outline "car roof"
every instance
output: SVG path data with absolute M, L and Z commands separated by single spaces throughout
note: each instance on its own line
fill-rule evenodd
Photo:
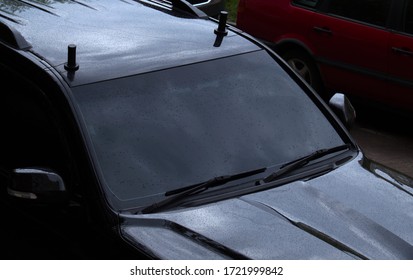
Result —
M 142 1 L 124 0 L 51 0 L 47 1 L 37 0 L 0 0 L 0 21 L 14 32 L 16 39 L 22 37 L 23 49 L 34 54 L 59 71 L 71 87 L 111 79 L 195 63 L 257 50 L 258 46 L 231 31 L 225 37 L 219 47 L 215 47 L 217 36 L 214 32 L 218 24 L 204 17 L 198 17 L 172 8 L 171 4 L 164 1 L 146 0 Z M 77 48 L 76 60 L 80 67 L 69 76 L 64 66 L 68 59 L 68 44 L 75 44 Z

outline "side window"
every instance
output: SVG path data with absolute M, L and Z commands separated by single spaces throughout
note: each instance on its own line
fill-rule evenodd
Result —
M 315 8 L 320 1 L 318 0 L 293 0 L 292 3 L 298 5 L 298 6 L 302 6 L 311 8 Z
M 404 20 L 404 32 L 408 33 L 413 35 L 413 0 L 410 0 L 406 1 L 405 13 Z
M 0 141 L 0 168 L 10 170 L 16 168 L 39 167 L 50 168 L 57 172 L 63 176 L 67 174 L 68 169 L 67 150 L 63 143 L 62 138 L 55 119 L 49 105 L 41 91 L 29 82 L 24 80 L 23 78 L 0 66 L 0 79 L 3 89 L 0 95 L 0 126 L 2 130 L 2 135 Z
M 383 27 L 386 25 L 391 3 L 391 0 L 331 0 L 328 9 L 327 13 L 333 14 L 344 17 L 354 20 L 366 23 Z

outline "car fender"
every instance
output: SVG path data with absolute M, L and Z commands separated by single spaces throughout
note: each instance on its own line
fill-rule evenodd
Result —
M 285 51 L 293 47 L 299 48 L 303 50 L 308 53 L 308 54 L 314 58 L 316 58 L 315 57 L 317 53 L 315 48 L 309 40 L 299 34 L 284 34 L 282 35 L 277 37 L 273 40 L 275 48 L 276 51 L 282 54 Z

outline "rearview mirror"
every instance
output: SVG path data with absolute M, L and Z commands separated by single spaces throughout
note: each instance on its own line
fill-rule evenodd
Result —
M 355 110 L 350 101 L 344 94 L 340 93 L 335 93 L 329 101 L 329 106 L 346 127 L 348 129 L 350 129 L 354 123 L 356 118 L 356 114 Z
M 11 182 L 7 190 L 9 195 L 15 197 L 23 199 L 34 200 L 44 202 L 57 202 L 65 200 L 67 192 L 63 179 L 60 175 L 50 170 L 34 168 L 21 168 L 19 169 L 14 169 L 11 174 Z

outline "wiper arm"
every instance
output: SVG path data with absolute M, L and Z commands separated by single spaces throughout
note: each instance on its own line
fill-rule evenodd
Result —
M 273 181 L 283 175 L 290 172 L 298 169 L 304 166 L 314 159 L 320 158 L 326 155 L 334 153 L 339 151 L 346 150 L 350 148 L 349 144 L 339 146 L 335 147 L 326 149 L 321 149 L 314 152 L 308 155 L 295 160 L 286 164 L 282 165 L 279 169 L 263 179 L 264 182 L 267 183 Z
M 145 214 L 149 213 L 153 213 L 159 210 L 172 205 L 176 202 L 185 198 L 191 195 L 197 194 L 202 192 L 210 188 L 218 186 L 223 185 L 229 182 L 254 175 L 264 172 L 266 168 L 259 169 L 242 173 L 233 175 L 219 176 L 199 184 L 186 187 L 176 190 L 165 193 L 165 196 L 170 196 L 166 198 L 150 205 L 141 210 L 141 213 Z
M 206 181 L 202 183 L 167 192 L 165 194 L 166 198 L 150 205 L 142 209 L 140 212 L 144 214 L 153 213 L 173 205 L 177 202 L 189 196 L 201 193 L 209 189 L 210 188 L 226 184 L 226 183 L 258 174 L 263 172 L 267 169 L 264 168 L 233 175 L 219 176 Z M 344 145 L 326 149 L 321 149 L 316 151 L 311 154 L 288 163 L 280 167 L 280 169 L 263 179 L 264 182 L 267 183 L 272 181 L 287 173 L 306 165 L 311 161 L 329 154 L 348 149 L 350 149 L 350 144 Z

